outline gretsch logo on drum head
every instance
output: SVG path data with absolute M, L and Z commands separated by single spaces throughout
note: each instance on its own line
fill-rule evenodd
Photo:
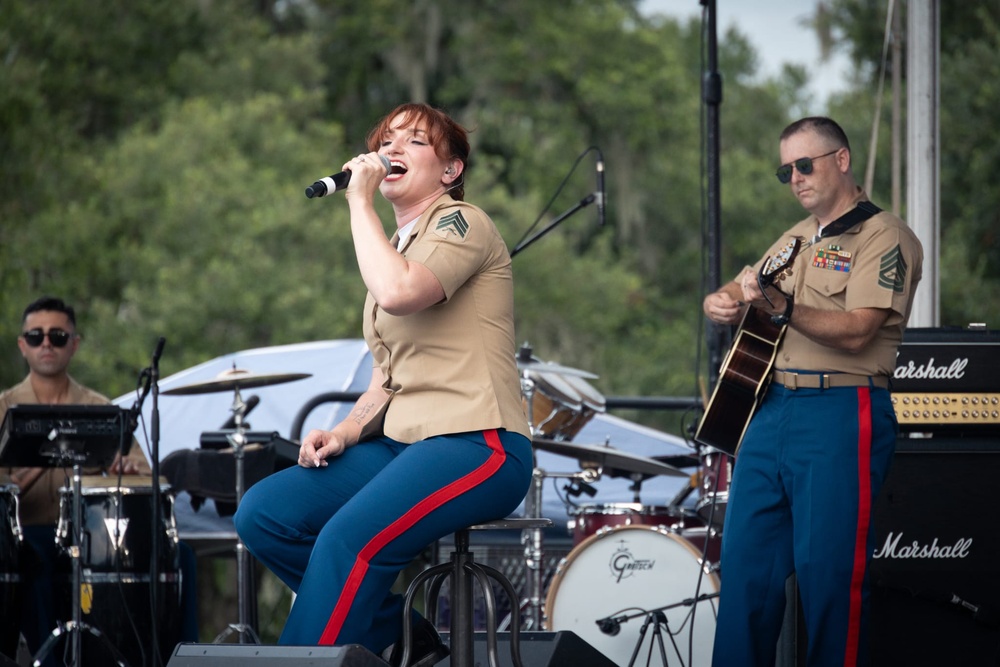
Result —
M 655 564 L 655 560 L 636 558 L 628 548 L 626 540 L 619 540 L 620 545 L 612 555 L 609 562 L 610 570 L 618 583 L 624 578 L 631 577 L 635 572 L 639 571 L 652 570 Z

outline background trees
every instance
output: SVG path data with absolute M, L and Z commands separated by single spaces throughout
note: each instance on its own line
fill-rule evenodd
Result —
M 468 194 L 491 213 L 512 248 L 538 219 L 543 224 L 593 191 L 593 145 L 601 148 L 608 166 L 609 225 L 600 229 L 593 207 L 583 210 L 515 258 L 518 335 L 542 357 L 599 373 L 595 386 L 608 395 L 694 395 L 704 390 L 700 300 L 704 292 L 704 188 L 700 86 L 705 48 L 701 24 L 642 15 L 635 0 L 577 0 L 567 3 L 480 0 L 473 9 L 457 0 L 262 2 L 167 0 L 88 2 L 11 0 L 0 5 L 0 286 L 0 338 L 13 341 L 24 304 L 43 292 L 63 295 L 77 305 L 86 342 L 75 369 L 77 377 L 113 396 L 130 390 L 158 335 L 169 339 L 163 374 L 240 348 L 360 335 L 358 308 L 361 299 L 344 206 L 302 197 L 303 186 L 359 150 L 373 120 L 402 100 L 421 100 L 446 108 L 474 130 Z M 1000 245 L 996 237 L 1000 151 L 995 140 L 1000 9 L 994 4 L 945 4 L 942 8 L 942 321 L 950 325 L 999 320 Z M 719 36 L 719 61 L 725 84 L 721 131 L 724 276 L 734 272 L 801 211 L 773 179 L 776 134 L 790 119 L 815 110 L 803 91 L 809 70 L 791 66 L 778 78 L 761 80 L 748 39 L 734 31 Z M 858 66 L 856 88 L 831 101 L 830 110 L 853 137 L 857 165 L 865 163 L 885 8 L 859 0 L 830 0 L 815 25 L 833 47 L 847 49 Z M 0 386 L 14 384 L 25 370 L 14 345 L 0 347 Z M 677 433 L 683 432 L 677 414 L 629 415 Z M 876 199 L 889 178 L 878 172 Z

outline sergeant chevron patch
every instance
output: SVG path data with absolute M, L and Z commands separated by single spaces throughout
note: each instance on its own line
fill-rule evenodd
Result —
M 469 224 L 459 210 L 439 218 L 435 228 L 435 233 L 445 238 L 452 233 L 464 240 L 469 230 Z
M 882 256 L 880 263 L 879 278 L 878 282 L 879 286 L 886 289 L 890 289 L 897 293 L 902 293 L 904 287 L 907 267 L 898 244 L 896 247 Z

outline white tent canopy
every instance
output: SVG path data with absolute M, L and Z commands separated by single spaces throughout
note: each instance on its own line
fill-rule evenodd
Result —
M 224 355 L 161 379 L 158 384 L 159 437 L 159 461 L 175 451 L 199 448 L 202 432 L 219 430 L 231 415 L 235 391 L 179 395 L 162 395 L 170 389 L 217 380 L 220 373 L 237 368 L 255 375 L 308 373 L 311 377 L 240 391 L 244 402 L 255 394 L 261 400 L 245 419 L 254 432 L 275 432 L 289 439 L 291 426 L 302 408 L 316 396 L 330 392 L 362 392 L 369 384 L 372 362 L 365 343 L 357 339 L 312 342 L 252 349 Z M 609 445 L 630 454 L 646 457 L 692 454 L 692 449 L 680 438 L 606 414 L 596 414 L 572 440 L 574 444 Z M 210 502 L 194 512 L 185 493 L 179 493 L 174 507 L 181 535 L 233 532 L 230 517 L 220 518 Z M 689 482 L 686 476 L 656 476 L 645 481 L 640 490 L 643 505 L 665 505 Z M 597 490 L 595 497 L 580 496 L 577 503 L 606 504 L 633 502 L 634 496 L 628 479 L 603 477 L 593 485 Z M 313 428 L 328 428 L 341 419 L 351 407 L 346 403 L 325 403 L 314 407 L 303 424 L 302 434 Z M 562 489 L 568 480 L 555 477 L 544 484 L 542 513 L 559 524 L 567 519 L 566 509 L 553 489 Z M 576 459 L 535 449 L 537 467 L 549 473 L 572 473 L 580 470 Z M 150 458 L 151 445 L 145 435 L 150 432 L 153 403 L 151 395 L 144 403 L 137 438 Z M 118 406 L 131 407 L 137 400 L 132 393 L 114 399 Z

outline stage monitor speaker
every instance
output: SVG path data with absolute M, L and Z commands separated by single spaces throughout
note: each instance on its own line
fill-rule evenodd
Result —
M 1000 579 L 997 575 L 997 564 L 1000 560 L 1000 531 L 996 530 L 993 513 L 1000 504 L 1000 484 L 996 483 L 1000 462 L 1000 442 L 971 438 L 935 438 L 920 442 L 900 438 L 888 478 L 875 506 L 874 523 L 876 534 L 875 554 L 870 571 L 872 587 L 871 663 L 880 667 L 957 664 L 1000 665 Z
M 382 659 L 359 645 L 333 646 L 285 646 L 242 644 L 194 644 L 180 643 L 176 647 L 166 667 L 254 667 L 376 667 L 389 667 Z
M 519 632 L 521 661 L 525 667 L 616 667 L 614 662 L 572 631 L 560 631 L 556 632 Z M 510 650 L 510 632 L 500 632 L 497 637 L 498 647 L 499 667 L 513 667 Z M 474 667 L 485 667 L 489 664 L 486 649 L 486 633 L 477 631 L 474 640 Z M 450 657 L 434 667 L 451 667 Z M 448 633 L 442 633 L 442 638 L 448 643 Z

